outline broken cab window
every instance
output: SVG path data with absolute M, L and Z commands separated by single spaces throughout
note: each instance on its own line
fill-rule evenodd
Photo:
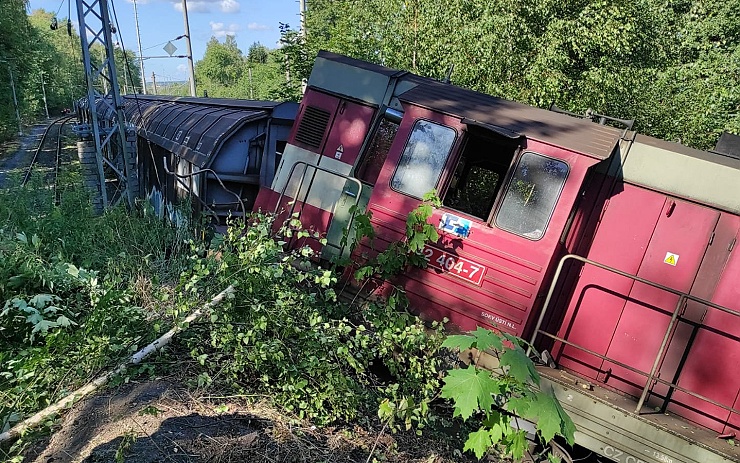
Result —
M 496 225 L 503 230 L 534 240 L 540 239 L 544 234 L 568 174 L 569 170 L 568 165 L 562 161 L 546 157 L 526 151 L 522 156 L 517 165 L 504 197 L 496 218 Z
M 443 200 L 443 204 L 448 207 L 486 221 L 490 215 L 496 196 L 510 166 L 518 145 L 510 140 L 499 139 L 487 136 L 475 136 L 470 133 L 466 142 Z
M 386 159 L 392 143 L 398 130 L 399 124 L 388 119 L 383 119 L 373 137 L 365 154 L 357 168 L 355 177 L 372 186 L 375 184 Z
M 415 124 L 391 182 L 391 187 L 396 190 L 418 198 L 435 188 L 439 179 L 457 135 L 454 129 L 427 120 L 419 120 Z

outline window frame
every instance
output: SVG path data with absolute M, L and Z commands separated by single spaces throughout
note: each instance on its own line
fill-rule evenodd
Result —
M 556 157 L 547 155 L 531 150 L 522 150 L 515 159 L 511 169 L 507 176 L 505 185 L 499 192 L 500 197 L 496 199 L 497 203 L 491 215 L 489 224 L 504 232 L 532 241 L 539 241 L 543 239 L 548 232 L 549 226 L 571 173 L 572 167 L 567 161 Z M 499 225 L 499 216 L 505 204 L 505 200 L 515 179 L 517 172 L 522 161 L 527 154 L 530 154 L 545 159 L 556 161 L 566 166 L 567 170 L 549 213 L 546 222 L 543 223 L 543 227 L 541 235 L 535 238 L 526 235 L 503 227 Z
M 443 181 L 443 185 L 439 192 L 439 196 L 443 203 L 442 208 L 458 214 L 462 214 L 482 224 L 492 227 L 499 206 L 502 201 L 502 193 L 508 189 L 508 185 L 513 171 L 513 167 L 517 165 L 519 158 L 524 151 L 521 145 L 515 148 L 505 171 L 503 171 L 498 183 L 489 211 L 485 216 L 481 217 L 445 204 L 444 201 L 450 190 L 451 186 L 451 181 L 463 158 L 466 148 L 465 144 L 470 140 L 469 135 L 464 138 L 462 145 L 454 157 L 447 160 L 450 166 L 447 175 Z M 502 166 L 506 164 L 501 163 Z
M 441 122 L 427 118 L 417 118 L 413 123 L 396 163 L 392 174 L 389 179 L 388 184 L 389 188 L 395 192 L 403 195 L 421 200 L 423 195 L 419 197 L 393 186 L 393 182 L 397 174 L 403 158 L 410 141 L 418 124 L 422 122 L 427 122 L 437 126 L 452 130 L 454 136 L 451 143 L 444 162 L 438 174 L 432 189 L 437 189 L 439 194 L 438 188 L 445 175 L 446 168 L 450 162 L 451 157 L 459 138 L 459 133 L 456 128 Z

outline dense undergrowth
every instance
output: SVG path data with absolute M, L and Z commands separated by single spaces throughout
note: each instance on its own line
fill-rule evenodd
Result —
M 93 216 L 86 193 L 80 188 L 67 188 L 62 192 L 60 206 L 54 206 L 50 191 L 37 179 L 26 189 L 14 188 L 0 192 L 0 427 L 3 431 L 116 365 L 171 324 L 174 319 L 166 310 L 181 272 L 189 266 L 188 230 L 172 228 L 143 207 L 130 213 L 124 209 L 112 209 L 102 217 Z M 25 444 L 22 440 L 10 453 L 15 452 Z
M 527 444 L 523 432 L 508 424 L 513 412 L 535 418 L 546 408 L 549 426 L 540 433 L 548 439 L 557 434 L 573 435 L 561 417 L 562 409 L 535 393 L 537 378 L 517 339 L 491 344 L 490 338 L 452 338 L 447 347 L 497 347 L 505 353 L 498 379 L 480 380 L 491 375 L 471 366 L 445 377 L 455 355 L 445 347 L 441 324 L 426 325 L 405 311 L 407 302 L 400 290 L 384 301 L 341 302 L 335 269 L 316 266 L 310 246 L 287 248 L 281 239 L 322 240 L 303 229 L 294 217 L 275 235 L 271 216 L 253 215 L 207 242 L 196 238 L 195 228 L 171 226 L 142 203 L 131 211 L 115 207 L 99 217 L 92 216 L 87 196 L 78 187 L 64 190 L 60 207 L 39 199 L 39 188 L 0 193 L 0 400 L 0 425 L 3 431 L 118 364 L 229 285 L 235 287 L 235 295 L 183 330 L 174 349 L 159 356 L 159 363 L 187 371 L 193 387 L 246 397 L 268 398 L 297 420 L 306 419 L 319 426 L 340 423 L 383 423 L 383 429 L 439 432 L 451 427 L 454 414 L 474 422 L 466 448 L 480 457 L 490 449 L 518 458 Z M 425 221 L 433 206 L 427 203 L 409 216 L 408 239 L 392 248 L 394 268 L 406 266 L 437 233 Z M 385 277 L 382 252 L 378 261 L 357 273 L 366 277 Z M 0 450 L 0 456 L 17 459 L 30 439 L 22 439 L 9 449 Z M 118 381 L 156 370 L 150 362 L 127 372 Z M 511 399 L 520 406 L 514 410 L 500 407 Z M 442 397 L 450 398 L 455 409 L 452 413 Z

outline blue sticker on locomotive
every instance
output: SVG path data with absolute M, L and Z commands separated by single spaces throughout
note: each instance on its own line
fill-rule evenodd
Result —
M 455 235 L 462 238 L 467 238 L 470 234 L 472 222 L 470 220 L 455 216 L 451 214 L 445 213 L 441 218 L 438 228 L 444 231 Z

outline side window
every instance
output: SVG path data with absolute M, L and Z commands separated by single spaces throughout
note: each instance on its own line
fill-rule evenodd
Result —
M 443 198 L 443 204 L 447 207 L 463 212 L 483 220 L 488 220 L 496 197 L 506 174 L 511 164 L 518 147 L 518 141 L 506 140 L 494 137 L 491 133 L 484 137 L 479 134 L 468 133 L 468 137 L 459 159 L 448 188 Z
M 542 238 L 561 192 L 569 171 L 568 165 L 562 161 L 527 152 L 523 154 L 518 163 L 496 218 L 496 225 L 503 230 L 534 240 Z
M 399 124 L 388 119 L 382 119 L 377 130 L 374 135 L 368 148 L 357 168 L 355 176 L 364 182 L 370 185 L 374 185 L 385 162 L 388 152 L 398 130 Z
M 391 188 L 415 197 L 420 198 L 436 186 L 455 140 L 456 133 L 454 129 L 430 121 L 418 120 L 415 124 L 408 142 L 405 148 L 391 182 Z

